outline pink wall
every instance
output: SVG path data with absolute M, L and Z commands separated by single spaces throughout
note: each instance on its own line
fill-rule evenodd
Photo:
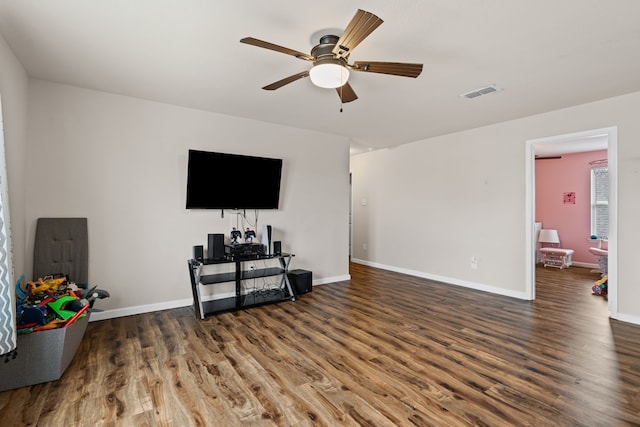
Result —
M 597 264 L 597 258 L 588 251 L 589 247 L 594 245 L 588 241 L 590 234 L 590 174 L 591 168 L 590 161 L 608 158 L 606 150 L 561 155 L 561 159 L 535 160 L 535 184 L 536 222 L 542 222 L 543 228 L 557 229 L 560 237 L 560 247 L 574 250 L 573 261 L 591 264 Z M 565 204 L 563 194 L 571 192 L 575 193 L 575 204 Z

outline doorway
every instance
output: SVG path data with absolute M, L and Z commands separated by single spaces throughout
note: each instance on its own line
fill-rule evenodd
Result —
M 535 276 L 536 254 L 534 249 L 535 241 L 535 160 L 536 149 L 556 147 L 560 153 L 564 149 L 568 150 L 570 146 L 583 142 L 588 146 L 588 141 L 594 141 L 599 138 L 606 138 L 608 154 L 609 186 L 609 242 L 608 265 L 608 308 L 610 317 L 616 319 L 618 315 L 617 292 L 617 241 L 618 237 L 617 222 L 617 127 L 610 127 L 563 135 L 534 139 L 526 141 L 526 193 L 525 197 L 526 203 L 525 213 L 526 233 L 525 237 L 526 249 L 526 291 L 527 299 L 535 300 Z M 588 148 L 578 150 L 573 146 L 573 151 L 592 151 Z

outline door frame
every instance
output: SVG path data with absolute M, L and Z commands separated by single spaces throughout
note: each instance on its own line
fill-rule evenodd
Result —
M 618 216 L 618 192 L 617 126 L 609 127 L 555 136 L 527 140 L 525 154 L 525 172 L 526 176 L 525 191 L 525 205 L 526 283 L 525 292 L 528 300 L 535 300 L 535 253 L 534 248 L 535 232 L 534 228 L 535 216 L 535 156 L 534 149 L 537 144 L 561 143 L 565 141 L 606 135 L 608 139 L 609 213 L 608 270 L 608 307 L 610 318 L 618 319 L 618 228 L 617 224 Z

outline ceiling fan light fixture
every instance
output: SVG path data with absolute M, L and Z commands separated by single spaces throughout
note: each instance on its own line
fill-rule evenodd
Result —
M 321 63 L 314 66 L 309 72 L 309 76 L 313 84 L 322 88 L 337 88 L 346 84 L 349 78 L 349 70 L 338 63 L 330 62 L 326 63 Z

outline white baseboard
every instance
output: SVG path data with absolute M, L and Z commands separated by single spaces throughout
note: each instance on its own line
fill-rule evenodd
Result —
M 184 299 L 144 305 L 134 306 L 96 312 L 92 312 L 90 318 L 90 322 L 128 316 L 145 313 L 185 307 L 193 306 L 193 299 Z M 346 281 L 350 280 L 350 275 L 347 275 L 325 278 L 313 281 L 313 286 L 342 281 Z M 223 294 L 208 295 L 203 297 L 203 301 L 210 301 L 212 300 L 233 297 L 236 293 L 227 293 Z
M 373 267 L 427 279 L 463 287 L 500 295 L 511 297 L 519 299 L 528 300 L 526 292 L 517 292 L 484 284 L 462 280 L 460 279 L 436 275 L 424 272 L 400 268 L 352 258 L 352 262 L 370 266 Z
M 317 280 L 313 280 L 312 286 L 320 285 L 337 282 L 342 281 L 347 281 L 351 279 L 351 277 L 348 273 L 347 275 L 331 277 Z
M 640 325 L 640 316 L 631 315 L 627 315 L 618 313 L 618 318 L 617 316 L 616 320 L 634 324 L 639 325 Z
M 599 265 L 597 264 L 591 263 L 587 263 L 572 261 L 572 265 L 574 266 L 588 268 L 594 269 L 598 269 L 599 271 Z
M 184 307 L 193 305 L 193 300 L 189 298 L 190 299 L 184 299 L 151 304 L 108 310 L 97 312 L 92 312 L 90 318 L 90 322 L 139 314 Z
M 519 299 L 527 299 L 525 293 L 506 291 L 503 289 L 477 283 L 405 269 L 380 264 L 352 258 L 352 262 L 391 271 L 454 285 L 501 295 L 512 297 Z M 193 300 L 190 298 L 151 304 L 128 307 L 91 313 L 90 322 L 103 320 L 177 308 L 188 307 L 193 305 Z M 313 281 L 313 286 L 337 282 L 350 280 L 350 275 L 343 275 Z M 631 315 L 627 315 L 618 313 L 616 320 L 640 325 L 640 317 Z M 234 294 L 219 294 L 219 295 L 206 296 L 205 300 L 210 300 L 224 298 L 232 296 Z M 588 263 L 584 265 L 591 267 Z

